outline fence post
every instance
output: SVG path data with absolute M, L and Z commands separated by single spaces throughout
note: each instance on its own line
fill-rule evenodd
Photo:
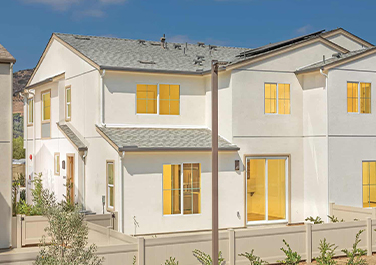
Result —
M 229 264 L 231 265 L 235 265 L 235 231 L 233 229 L 229 229 L 228 231 L 229 243 Z
M 21 215 L 17 215 L 16 218 L 16 246 L 17 248 L 21 248 L 21 244 L 22 244 L 21 240 L 22 236 L 21 227 Z
M 142 238 L 138 238 L 138 265 L 145 265 L 145 239 L 141 237 Z
M 106 230 L 107 236 L 108 245 L 110 245 L 111 237 L 110 233 L 112 228 L 111 226 L 108 226 Z
M 372 219 L 376 219 L 376 208 L 375 208 L 370 209 L 372 210 Z
M 367 234 L 367 256 L 372 256 L 372 220 L 369 216 L 366 220 L 367 226 L 366 232 Z
M 307 264 L 311 264 L 312 260 L 312 225 L 311 223 L 307 223 L 305 224 L 306 228 L 306 260 Z

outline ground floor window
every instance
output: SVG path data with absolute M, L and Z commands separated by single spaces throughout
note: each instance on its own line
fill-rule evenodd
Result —
M 251 223 L 256 222 L 287 221 L 287 194 L 288 188 L 287 181 L 287 157 L 247 157 L 246 174 L 246 204 L 247 222 Z
M 185 164 L 167 165 L 163 165 L 163 215 L 186 214 L 197 214 L 201 212 L 201 165 L 198 163 L 183 163 Z
M 109 211 L 113 211 L 114 209 L 114 198 L 115 200 L 114 191 L 114 162 L 112 161 L 107 161 L 106 164 L 106 172 L 107 178 L 106 176 L 107 182 L 107 188 L 106 193 L 107 201 L 106 203 L 108 212 Z
M 54 174 L 59 176 L 60 174 L 60 153 L 55 153 L 54 156 Z
M 376 161 L 363 161 L 362 163 L 363 179 L 363 207 L 376 207 Z

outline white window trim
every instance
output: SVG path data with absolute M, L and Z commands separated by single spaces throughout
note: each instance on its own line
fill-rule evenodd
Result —
M 107 160 L 106 163 L 106 191 L 107 189 L 106 196 L 106 210 L 110 211 L 114 211 L 115 209 L 115 162 L 111 160 Z M 113 165 L 113 175 L 114 173 L 113 180 L 113 184 L 109 184 L 108 167 L 109 163 Z M 114 188 L 113 189 L 113 194 L 114 198 L 113 199 L 114 205 L 111 206 L 110 203 L 110 187 Z
M 34 110 L 35 112 L 34 107 L 35 109 L 34 102 L 34 98 L 29 98 L 28 101 L 27 108 L 28 106 L 27 111 L 27 124 L 29 125 L 33 125 L 34 123 Z M 30 103 L 32 103 L 32 117 L 31 115 L 32 122 L 30 122 Z
M 347 81 L 346 84 L 346 104 L 347 112 L 348 114 L 363 115 L 367 115 L 372 114 L 372 82 L 358 81 Z M 370 92 L 371 108 L 370 113 L 361 113 L 360 110 L 361 106 L 360 101 L 361 101 L 360 94 L 360 84 L 363 83 L 369 83 L 371 87 L 370 88 L 371 91 Z M 348 104 L 347 87 L 348 83 L 357 83 L 358 85 L 358 111 L 356 112 L 348 112 Z
M 246 167 L 245 176 L 246 180 L 245 191 L 247 191 L 247 184 L 248 160 L 253 159 L 265 159 L 265 220 L 259 221 L 248 221 L 247 212 L 248 206 L 248 202 L 247 195 L 246 193 L 246 198 L 245 205 L 246 213 L 245 217 L 247 226 L 254 225 L 264 224 L 283 223 L 287 223 L 289 219 L 289 178 L 289 156 L 272 156 L 270 157 L 266 156 L 262 156 L 258 157 L 248 156 L 246 159 Z M 267 171 L 268 161 L 273 159 L 285 159 L 285 196 L 286 218 L 282 220 L 268 220 L 268 173 Z
M 201 202 L 202 194 L 202 172 L 201 163 L 197 162 L 185 162 L 181 163 L 177 163 L 163 164 L 162 167 L 162 215 L 163 217 L 180 216 L 197 216 L 202 214 Z M 164 195 L 163 190 L 164 192 L 163 185 L 163 166 L 166 165 L 179 165 L 181 166 L 181 170 L 180 179 L 181 180 L 180 187 L 181 191 L 180 204 L 181 213 L 177 214 L 164 214 Z M 183 165 L 185 164 L 200 164 L 200 199 L 199 203 L 200 207 L 200 213 L 184 214 L 184 202 L 183 175 Z
M 136 83 L 135 105 L 135 113 L 136 115 L 145 116 L 180 116 L 181 112 L 181 85 L 177 83 L 146 83 L 140 82 L 142 83 Z M 138 113 L 137 110 L 137 85 L 157 85 L 157 113 Z M 160 98 L 160 85 L 178 85 L 179 87 L 179 114 L 160 114 L 160 108 L 159 104 Z
M 41 96 L 42 114 L 41 112 L 42 122 L 49 122 L 51 119 L 51 109 L 52 105 L 51 94 L 51 90 L 49 90 L 47 91 L 42 93 Z M 47 94 L 50 94 L 50 119 L 45 119 L 44 116 L 44 103 L 43 96 Z
M 60 153 L 55 153 L 54 156 L 54 175 L 59 176 L 60 176 Z M 57 163 L 56 157 L 59 157 L 59 166 Z
M 267 115 L 291 115 L 291 84 L 289 83 L 284 83 L 268 82 L 264 82 L 263 92 L 264 108 L 264 114 Z M 290 103 L 289 110 L 289 114 L 280 114 L 279 111 L 279 97 L 278 99 L 279 91 L 279 84 L 288 84 L 290 87 L 290 100 L 289 98 Z M 277 88 L 276 93 L 276 113 L 267 113 L 266 114 L 265 109 L 266 103 L 265 105 L 266 100 L 265 95 L 265 84 L 275 84 Z

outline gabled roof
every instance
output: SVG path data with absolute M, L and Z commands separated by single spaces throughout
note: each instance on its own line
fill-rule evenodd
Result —
M 54 76 L 50 77 L 38 82 L 31 85 L 26 86 L 25 89 L 30 89 L 49 83 L 54 82 L 60 79 L 65 77 L 65 72 L 63 73 L 61 73 Z
M 16 61 L 16 59 L 3 47 L 0 43 L 0 62 L 3 63 L 15 63 Z
M 80 138 L 67 124 L 63 124 L 57 123 L 57 126 L 59 129 L 63 134 L 72 144 L 78 151 L 87 151 L 88 149 L 88 148 Z
M 103 127 L 96 126 L 97 132 L 104 138 L 119 152 L 126 151 L 126 152 L 149 151 L 211 151 L 211 130 L 203 128 L 132 128 L 125 128 Z M 237 146 L 232 144 L 219 136 L 218 145 L 219 150 L 226 151 L 236 151 L 240 149 Z
M 324 38 L 327 38 L 341 33 L 351 39 L 363 45 L 363 46 L 368 48 L 374 46 L 373 44 L 357 36 L 342 28 L 339 28 L 324 32 L 322 35 Z
M 316 63 L 297 69 L 295 73 L 299 74 L 304 73 L 316 71 L 322 69 L 327 69 L 332 66 L 334 65 L 336 66 L 341 65 L 348 62 L 356 59 L 364 55 L 372 54 L 372 53 L 376 52 L 376 47 L 371 47 L 373 48 L 366 48 L 354 51 L 349 52 L 344 54 L 341 53 L 335 54 L 332 57 Z

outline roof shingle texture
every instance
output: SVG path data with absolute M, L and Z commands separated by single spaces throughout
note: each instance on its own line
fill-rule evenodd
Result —
M 79 151 L 83 150 L 87 150 L 87 147 L 79 138 L 68 126 L 64 124 L 60 124 L 58 123 L 57 125 L 66 137 L 68 137 L 70 141 L 74 144 Z
M 0 44 L 0 61 L 7 62 L 14 62 L 16 61 L 14 57 Z
M 359 55 L 372 49 L 375 49 L 375 47 L 371 47 L 373 48 L 366 48 L 349 52 L 347 53 L 340 53 L 338 57 L 333 55 L 333 57 L 326 59 L 325 58 L 325 62 L 323 61 L 318 62 L 301 68 L 297 69 L 297 72 L 302 72 L 319 69 L 328 65 L 335 62 L 339 62 L 341 61 L 357 55 Z
M 156 150 L 160 149 L 165 150 L 191 150 L 198 149 L 196 150 L 204 149 L 211 150 L 211 130 L 203 128 L 204 129 L 188 128 L 124 128 L 102 127 L 97 126 L 98 129 L 112 142 L 120 149 L 126 150 L 127 148 L 136 151 L 142 151 L 143 149 L 150 150 Z M 219 136 L 218 146 L 220 150 L 238 150 L 239 148 Z
M 218 46 L 210 50 L 209 44 L 205 44 L 203 48 L 197 44 L 167 43 L 167 49 L 162 48 L 160 42 L 152 41 L 146 41 L 143 43 L 138 40 L 124 39 L 104 37 L 86 36 L 69 34 L 55 33 L 56 37 L 57 36 L 101 67 L 104 68 L 132 68 L 153 70 L 174 71 L 194 72 L 210 70 L 211 68 L 211 60 L 230 61 L 236 60 L 236 56 L 240 53 L 250 49 L 248 48 L 241 48 Z M 195 63 L 199 56 L 203 56 L 202 65 Z M 180 48 L 175 48 L 176 44 L 180 45 Z M 155 62 L 153 63 L 144 63 L 146 62 Z

